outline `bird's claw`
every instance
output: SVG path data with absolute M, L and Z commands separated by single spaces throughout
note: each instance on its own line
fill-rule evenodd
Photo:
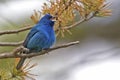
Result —
M 25 54 L 29 53 L 29 49 L 28 49 L 24 47 L 21 52 L 21 53 Z
M 46 48 L 41 51 L 46 51 L 50 49 L 48 48 Z M 46 52 L 46 54 L 49 54 L 49 52 Z

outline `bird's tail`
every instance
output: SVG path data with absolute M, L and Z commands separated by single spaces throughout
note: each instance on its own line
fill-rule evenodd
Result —
M 23 65 L 24 61 L 25 61 L 26 57 L 22 57 L 24 58 L 20 58 L 20 60 L 17 65 L 16 68 L 18 70 L 20 70 Z

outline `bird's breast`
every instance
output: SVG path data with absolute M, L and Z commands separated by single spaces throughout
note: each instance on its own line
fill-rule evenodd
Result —
M 43 26 L 43 28 L 41 28 L 40 32 L 41 30 L 43 34 L 46 39 L 44 42 L 44 46 L 45 44 L 44 48 L 49 48 L 53 45 L 56 40 L 54 31 L 52 27 L 47 26 Z
M 47 46 L 48 48 L 52 46 L 56 40 L 54 31 L 52 30 L 50 31 L 49 31 L 45 34 L 47 34 L 46 38 L 47 36 L 47 44 L 45 44 L 49 46 Z

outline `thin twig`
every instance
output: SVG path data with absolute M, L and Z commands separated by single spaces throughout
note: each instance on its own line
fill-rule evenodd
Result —
M 21 44 L 25 41 L 21 41 L 19 42 L 0 42 L 0 46 L 18 46 L 23 45 Z
M 92 15 L 88 18 L 83 19 L 78 21 L 71 25 L 64 28 L 65 29 L 70 29 L 74 27 L 80 25 L 78 24 L 82 24 L 82 23 L 87 21 L 93 18 L 97 13 L 97 11 L 92 14 L 94 15 Z
M 28 30 L 32 28 L 32 26 L 27 26 L 29 27 L 25 27 L 17 30 L 13 30 L 3 31 L 0 32 L 0 37 L 1 35 L 10 34 L 14 34 Z
M 74 41 L 76 42 L 72 42 L 58 46 L 51 48 L 47 50 L 43 51 L 39 53 L 23 54 L 18 54 L 19 50 L 20 52 L 22 48 L 20 47 L 16 48 L 13 52 L 10 52 L 6 53 L 8 52 L 4 53 L 1 53 L 0 55 L 0 59 L 10 58 L 14 58 L 27 57 L 33 57 L 45 54 L 52 51 L 59 49 L 68 47 L 74 45 L 79 44 L 79 41 Z

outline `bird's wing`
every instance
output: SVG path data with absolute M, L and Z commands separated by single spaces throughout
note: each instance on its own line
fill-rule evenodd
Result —
M 43 33 L 39 31 L 35 34 L 34 35 L 29 41 L 27 45 L 27 49 L 28 48 L 31 50 L 39 51 L 44 48 L 48 46 L 45 44 L 49 41 L 46 40 L 48 40 L 46 35 Z
M 28 34 L 23 44 L 24 48 L 25 46 L 26 48 L 29 41 L 34 35 L 35 34 L 39 31 L 35 28 L 32 28 L 32 29 Z

